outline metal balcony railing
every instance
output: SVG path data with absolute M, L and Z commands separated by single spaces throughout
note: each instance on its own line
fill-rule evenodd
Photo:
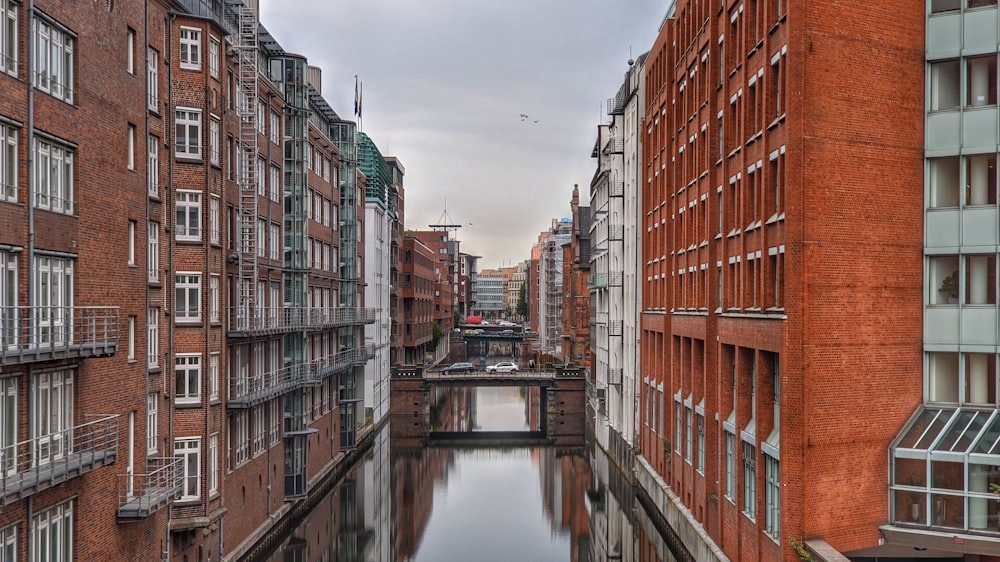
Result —
M 622 271 L 613 271 L 608 274 L 608 286 L 615 287 L 623 287 L 623 277 L 624 275 Z
M 608 367 L 608 385 L 621 385 L 623 376 L 623 368 L 612 368 Z
M 603 149 L 604 154 L 619 154 L 624 152 L 624 141 L 621 137 L 615 136 L 611 136 L 608 140 Z
M 608 322 L 608 332 L 609 336 L 618 337 L 623 336 L 623 321 L 618 320 Z
M 244 308 L 235 307 L 230 309 L 230 322 L 229 331 L 231 337 L 264 335 L 297 330 L 311 330 L 342 326 L 374 323 L 377 318 L 377 308 L 336 307 L 319 308 L 311 307 L 268 307 L 249 310 Z
M 2 492 L 1 505 L 62 483 L 71 478 L 116 462 L 119 438 L 116 415 L 107 416 L 60 431 L 37 437 L 8 446 L 0 448 L 0 488 Z
M 345 371 L 355 366 L 363 366 L 367 361 L 367 351 L 366 347 L 355 348 L 346 350 L 318 359 L 310 360 L 308 367 L 308 381 L 314 383 L 321 382 L 324 378 L 339 372 Z M 372 348 L 374 351 L 374 344 L 369 344 Z
M 118 519 L 143 519 L 181 497 L 183 486 L 181 477 L 183 469 L 183 457 L 149 457 L 147 461 L 148 474 L 118 474 Z
M 608 285 L 608 275 L 603 273 L 593 273 L 588 276 L 588 289 L 597 289 L 606 288 Z
M 624 193 L 624 182 L 620 181 L 613 181 L 608 183 L 608 193 L 609 197 L 623 197 Z
M 0 365 L 15 364 L 66 358 L 105 356 L 115 354 L 119 333 L 119 307 L 51 307 L 29 306 L 0 306 Z
M 608 241 L 624 241 L 624 225 L 608 225 Z
M 301 385 L 305 379 L 306 367 L 303 363 L 284 367 L 273 371 L 251 375 L 243 375 L 238 373 L 230 376 L 229 385 L 229 399 L 226 406 L 235 409 L 247 408 L 264 402 L 281 395 Z

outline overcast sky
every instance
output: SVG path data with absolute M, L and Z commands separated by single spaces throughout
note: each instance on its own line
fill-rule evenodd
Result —
M 442 222 L 464 225 L 457 233 L 463 252 L 481 256 L 480 268 L 511 265 L 529 258 L 531 246 L 554 218 L 567 217 L 574 183 L 580 185 L 582 203 L 589 201 L 589 184 L 597 164 L 591 155 L 599 123 L 607 122 L 606 100 L 615 94 L 623 81 L 629 56 L 635 57 L 651 48 L 669 0 L 260 0 L 262 22 L 287 51 L 298 53 L 323 70 L 323 96 L 343 118 L 353 119 L 355 74 L 363 84 L 362 127 L 386 156 L 396 156 L 405 168 L 405 228 L 420 229 Z

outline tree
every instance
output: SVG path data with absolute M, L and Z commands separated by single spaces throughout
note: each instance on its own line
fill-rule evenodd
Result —
M 438 320 L 434 320 L 432 326 L 432 337 L 428 345 L 429 345 L 431 350 L 436 350 L 443 334 Z
M 519 316 L 526 318 L 528 314 L 527 295 L 526 283 L 520 286 L 516 310 Z

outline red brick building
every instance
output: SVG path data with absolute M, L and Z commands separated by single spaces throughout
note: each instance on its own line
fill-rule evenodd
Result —
M 401 359 L 404 364 L 423 364 L 428 343 L 433 340 L 433 328 L 435 301 L 434 293 L 437 280 L 435 273 L 437 262 L 437 255 L 417 238 L 409 233 L 403 237 L 400 270 L 400 284 L 397 290 L 401 303 L 402 322 L 398 337 L 403 351 Z M 441 332 L 441 337 L 447 337 L 447 332 Z
M 564 302 L 562 311 L 563 323 L 562 334 L 564 334 L 562 355 L 566 360 L 583 365 L 590 363 L 590 329 L 591 311 L 589 282 L 590 268 L 590 210 L 588 206 L 579 206 L 579 189 L 575 185 L 571 202 L 572 231 L 569 244 L 563 245 L 563 278 Z
M 820 540 L 845 553 L 879 546 L 879 526 L 890 518 L 886 492 L 890 443 L 921 401 L 923 153 L 924 7 L 903 1 L 851 6 L 812 2 L 679 0 L 672 8 L 646 61 L 644 160 L 641 347 L 640 444 L 646 462 L 639 468 L 646 487 L 660 490 L 661 509 L 676 514 L 686 509 L 683 526 L 702 536 L 698 559 L 711 559 L 711 543 L 732 560 L 791 560 L 793 541 Z M 651 482 L 656 474 L 670 490 Z

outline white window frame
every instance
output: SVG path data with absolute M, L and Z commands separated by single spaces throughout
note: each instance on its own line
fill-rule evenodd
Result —
M 249 460 L 249 429 L 248 410 L 235 412 L 232 417 L 232 445 L 233 455 L 232 457 L 233 467 L 238 467 L 245 463 Z
M 219 322 L 219 316 L 220 276 L 217 274 L 211 274 L 209 280 L 209 322 Z
M 188 272 L 180 271 L 175 274 L 175 318 L 178 323 L 196 323 L 201 321 L 201 309 L 200 305 L 202 272 Z
M 152 368 L 159 367 L 159 332 L 158 328 L 159 322 L 159 313 L 160 309 L 157 307 L 150 307 L 147 311 L 147 367 Z
M 725 465 L 725 479 L 726 484 L 724 497 L 735 503 L 736 496 L 735 492 L 736 484 L 735 465 L 736 461 L 735 456 L 736 439 L 735 434 L 727 429 L 724 433 L 726 450 Z
M 74 281 L 74 259 L 37 255 L 34 261 L 35 277 L 35 290 L 32 296 L 32 303 L 35 326 L 33 336 L 33 343 L 37 346 L 59 345 L 72 340 L 73 327 L 68 317 L 73 305 Z
M 208 494 L 213 495 L 218 493 L 219 474 L 218 451 L 218 445 L 219 437 L 217 433 L 209 436 L 208 455 Z
M 266 219 L 258 217 L 257 222 L 257 239 L 256 248 L 257 257 L 262 258 L 267 257 L 266 237 L 268 232 L 268 222 Z
M 34 560 L 68 561 L 74 559 L 73 545 L 74 541 L 74 501 L 72 499 L 39 512 L 32 517 L 30 530 L 31 536 L 31 550 Z
M 174 142 L 175 154 L 176 158 L 200 159 L 202 155 L 201 122 L 202 111 L 198 108 L 179 107 L 175 108 L 175 135 Z
M 127 28 L 126 39 L 126 69 L 129 74 L 135 74 L 136 70 L 136 59 L 135 55 L 136 37 L 136 31 L 131 28 Z
M 46 139 L 36 137 L 34 141 L 35 172 L 33 179 L 35 186 L 35 208 L 66 214 L 73 214 L 74 178 L 74 151 L 67 147 L 52 142 Z
M 16 375 L 0 378 L 0 459 L 4 468 L 3 475 L 8 476 L 15 474 L 18 469 L 16 460 L 17 450 L 19 420 L 18 395 L 18 378 Z
M 266 174 L 267 166 L 267 162 L 263 156 L 258 155 L 255 164 L 255 179 L 257 187 L 257 194 L 261 197 L 266 197 L 269 195 L 267 189 L 266 182 L 267 178 Z
M 75 37 L 59 25 L 44 17 L 37 15 L 32 19 L 33 25 L 32 37 L 34 58 L 32 72 L 34 87 L 68 103 L 73 103 L 74 97 L 74 49 Z
M 281 202 L 281 168 L 273 163 L 269 166 L 269 197 L 274 202 Z
M 269 258 L 273 261 L 280 261 L 282 258 L 282 246 L 281 225 L 274 223 L 270 223 L 270 230 L 269 247 L 270 253 Z M 272 307 L 277 306 L 273 303 L 270 303 Z
M 35 442 L 32 461 L 35 467 L 43 466 L 66 457 L 72 451 L 72 438 L 75 415 L 74 411 L 75 395 L 74 373 L 72 369 L 40 372 L 32 376 L 31 401 L 32 422 L 31 429 L 31 437 Z
M 252 408 L 252 456 L 257 457 L 266 450 L 267 446 L 268 435 L 264 404 L 260 404 Z
M 17 550 L 18 546 L 17 533 L 17 525 L 16 523 L 0 530 L 0 562 L 17 562 Z
M 177 353 L 175 357 L 174 398 L 176 404 L 196 404 L 201 402 L 201 353 Z
M 220 211 L 221 201 L 219 197 L 220 196 L 212 195 L 210 199 L 209 220 L 209 224 L 210 242 L 214 244 L 220 244 Z
M 147 394 L 146 409 L 146 445 L 147 455 L 156 453 L 158 449 L 158 410 L 159 396 L 157 392 Z
M 134 220 L 127 220 L 127 265 L 131 266 L 136 264 L 136 243 L 135 245 L 136 238 L 137 222 Z
M 220 166 L 220 121 L 213 116 L 210 120 L 209 150 L 210 152 L 210 163 L 217 166 Z
M 147 282 L 156 283 L 160 281 L 159 270 L 159 222 L 149 221 L 147 224 Z
M 148 135 L 147 140 L 147 192 L 150 197 L 159 198 L 159 160 L 158 156 L 159 150 L 159 139 L 154 135 Z
M 159 90 L 158 69 L 159 55 L 158 51 L 151 47 L 147 47 L 147 109 L 154 112 L 159 112 Z
M 209 71 L 211 76 L 215 78 L 219 78 L 219 72 L 220 66 L 219 62 L 221 50 L 221 44 L 220 40 L 213 36 L 210 36 L 209 65 Z
M 17 76 L 18 50 L 18 4 L 11 0 L 0 0 L 0 72 L 4 72 L 13 76 Z
M 136 167 L 135 148 L 136 150 L 136 126 L 132 124 L 128 124 L 127 129 L 127 169 L 134 171 Z
M 210 400 L 219 400 L 219 370 L 220 352 L 212 352 L 209 356 L 209 396 Z
M 280 117 L 278 113 L 272 109 L 270 112 L 269 121 L 269 140 L 274 144 L 281 144 L 282 135 L 280 128 Z
M 136 319 L 136 315 L 129 315 L 127 321 L 127 360 L 131 362 L 135 361 L 135 341 Z
M 756 480 L 757 473 L 756 454 L 756 444 L 745 440 L 741 440 L 741 456 L 743 463 L 743 512 L 750 520 L 756 520 L 756 503 L 757 499 Z
M 277 400 L 273 400 L 269 402 L 269 445 L 272 446 L 281 441 L 281 431 L 283 415 L 283 411 L 279 401 Z
M 201 41 L 202 31 L 200 28 L 181 26 L 179 33 L 179 50 L 180 68 L 187 70 L 201 70 Z
M 12 125 L 0 122 L 0 201 L 18 202 L 18 147 L 17 143 L 18 129 Z M 7 0 L 0 0 L 1 3 Z
M 177 438 L 174 442 L 174 456 L 179 456 L 183 458 L 180 480 L 182 484 L 182 492 L 179 501 L 191 501 L 200 499 L 201 476 L 200 471 L 200 458 L 201 438 Z
M 177 241 L 201 241 L 201 205 L 202 193 L 198 191 L 185 190 L 177 189 L 175 195 L 176 221 L 175 228 Z
M 780 460 L 764 451 L 763 455 L 765 464 L 765 494 L 766 498 L 765 527 L 765 533 L 773 538 L 777 539 L 780 535 L 781 513 L 781 501 Z

